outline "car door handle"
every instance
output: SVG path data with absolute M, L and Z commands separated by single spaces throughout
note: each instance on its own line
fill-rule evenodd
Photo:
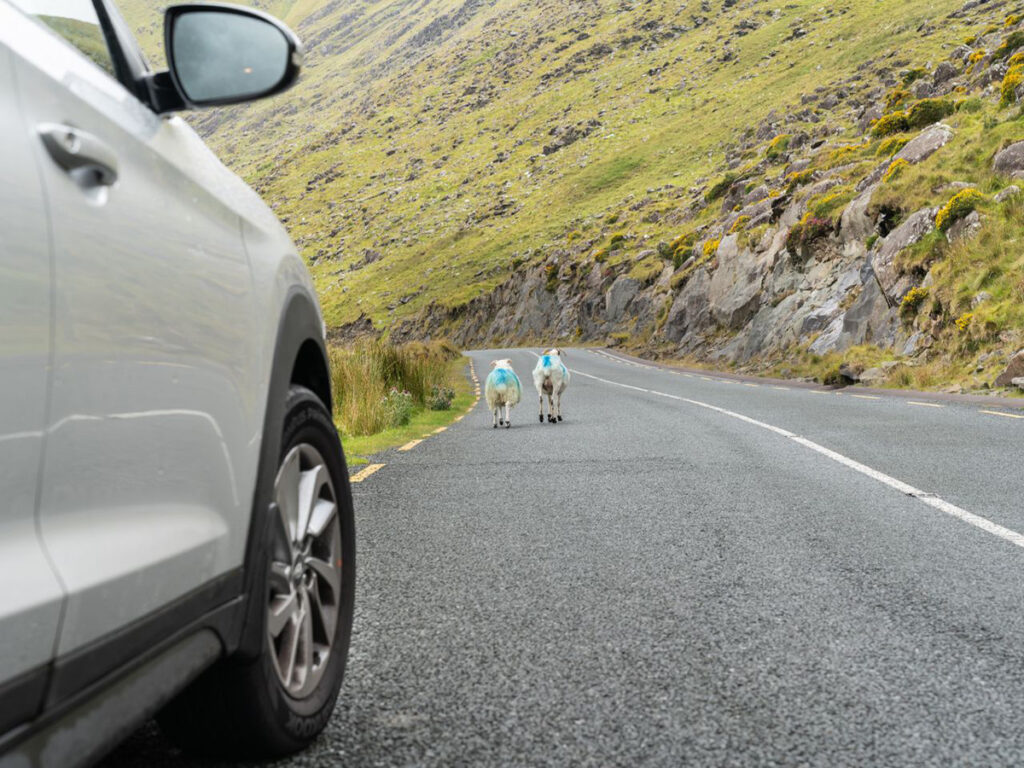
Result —
M 54 161 L 72 176 L 79 185 L 85 187 L 114 185 L 118 177 L 118 163 L 116 154 L 105 144 L 93 135 L 72 126 L 53 123 L 45 123 L 37 126 L 38 133 L 47 151 Z

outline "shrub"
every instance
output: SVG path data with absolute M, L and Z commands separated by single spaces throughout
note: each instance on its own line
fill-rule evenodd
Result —
M 1024 59 L 1021 54 L 1015 54 L 1011 59 L 1011 63 L 1002 81 L 1000 91 L 1001 96 L 999 104 L 1000 108 L 1008 106 L 1017 101 L 1016 93 L 1018 88 L 1024 81 L 1024 64 L 1019 60 L 1014 63 L 1014 59 Z
M 843 146 L 836 149 L 830 153 L 829 158 L 831 164 L 839 164 L 847 161 L 853 156 L 868 146 L 868 143 L 862 143 Z
M 413 399 L 410 392 L 393 388 L 382 399 L 382 408 L 386 415 L 387 427 L 393 427 L 404 426 L 410 422 L 413 411 Z
M 852 185 L 840 185 L 829 192 L 819 199 L 813 202 L 809 207 L 813 217 L 823 220 L 838 209 L 843 207 L 853 199 L 855 192 Z
M 911 99 L 911 93 L 903 87 L 897 87 L 888 93 L 885 98 L 885 111 L 890 112 L 899 108 L 906 102 Z
M 974 317 L 974 313 L 967 312 L 956 319 L 955 323 L 958 330 L 962 333 L 967 332 Z
M 607 260 L 608 252 L 608 248 L 602 247 L 595 250 L 592 255 L 594 259 L 597 263 L 602 263 Z
M 956 105 L 957 111 L 971 114 L 979 112 L 983 109 L 984 104 L 980 97 L 971 97 L 959 101 Z
M 712 257 L 717 251 L 720 244 L 720 239 L 711 239 L 704 242 L 702 250 L 705 257 Z
M 430 410 L 439 411 L 448 410 L 451 408 L 455 395 L 454 389 L 448 386 L 442 386 L 434 385 L 431 389 L 431 393 L 427 399 L 427 406 Z
M 936 228 L 941 232 L 945 232 L 957 221 L 973 211 L 985 200 L 984 196 L 974 188 L 963 190 L 954 195 L 937 213 L 935 221 Z
M 907 160 L 900 158 L 892 162 L 883 177 L 883 182 L 888 183 L 897 179 L 905 169 L 911 166 Z
M 929 293 L 927 288 L 914 287 L 904 296 L 900 304 L 900 313 L 905 319 L 914 316 L 917 312 L 920 306 Z
M 547 264 L 544 268 L 544 272 L 546 277 L 545 288 L 548 292 L 553 293 L 557 290 L 558 284 L 558 276 L 559 268 L 557 264 Z
M 909 85 L 928 75 L 928 71 L 921 67 L 916 67 L 905 72 L 902 81 L 903 85 Z
M 876 243 L 881 237 L 876 233 L 868 237 L 865 243 L 866 248 L 869 252 L 873 248 Z
M 803 171 L 791 173 L 786 177 L 786 192 L 791 193 L 796 189 L 812 180 L 814 174 L 813 170 L 808 169 Z
M 728 234 L 734 234 L 743 230 L 750 221 L 750 216 L 744 215 L 740 215 L 729 229 Z
M 583 235 L 581 231 L 576 229 L 569 232 L 567 236 L 567 242 L 572 243 L 576 240 L 580 239 Z
M 999 60 L 1007 57 L 1015 50 L 1024 46 L 1024 30 L 1016 30 L 1008 35 L 1003 41 L 1001 45 L 994 51 L 993 56 L 994 60 Z
M 904 112 L 900 111 L 882 117 L 875 121 L 872 126 L 872 135 L 876 137 L 882 137 L 909 130 L 909 126 L 907 116 Z
M 910 140 L 905 137 L 893 136 L 881 142 L 875 154 L 880 157 L 890 157 L 900 151 Z
M 1017 25 L 1024 17 L 1024 16 L 1017 14 L 1011 14 L 1006 17 L 1004 24 L 1004 28 L 1008 28 Z
M 692 254 L 692 250 L 690 246 L 689 247 L 681 248 L 673 252 L 672 260 L 674 268 L 678 269 L 689 259 Z
M 911 106 L 907 111 L 908 124 L 910 128 L 923 128 L 933 124 L 952 114 L 954 110 L 954 104 L 951 99 L 937 98 L 930 98 L 920 100 Z
M 727 173 L 709 189 L 705 196 L 705 201 L 709 203 L 714 201 L 722 197 L 737 180 L 737 175 L 733 173 Z
M 971 54 L 968 58 L 968 62 L 967 73 L 969 74 L 973 73 L 974 67 L 986 57 L 987 51 L 983 49 L 979 49 Z
M 612 234 L 609 240 L 609 247 L 613 249 L 625 241 L 627 236 L 625 232 L 617 232 Z
M 605 224 L 610 225 L 617 223 L 619 219 L 621 214 L 618 212 L 607 215 L 604 220 Z
M 771 140 L 766 151 L 766 158 L 770 160 L 776 160 L 783 156 L 788 148 L 789 142 L 792 137 L 791 134 L 781 134 Z
M 799 254 L 813 242 L 827 236 L 833 231 L 834 227 L 832 220 L 817 218 L 808 213 L 802 220 L 791 228 L 786 239 L 786 247 L 794 255 Z

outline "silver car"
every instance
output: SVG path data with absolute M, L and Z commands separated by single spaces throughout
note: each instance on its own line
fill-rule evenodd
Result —
M 333 421 L 323 322 L 310 277 L 283 228 L 255 193 L 225 168 L 175 112 L 265 97 L 288 87 L 298 75 L 302 47 L 289 30 L 264 14 L 232 6 L 188 5 L 169 8 L 164 21 L 169 71 L 153 72 L 110 0 L 0 0 L 0 496 L 0 766 L 71 766 L 91 763 L 153 714 L 178 744 L 205 753 L 270 756 L 298 750 L 318 734 L 331 714 L 343 676 L 351 631 L 355 568 L 353 515 L 345 462 Z

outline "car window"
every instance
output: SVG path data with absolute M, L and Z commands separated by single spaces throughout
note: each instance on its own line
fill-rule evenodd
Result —
M 112 76 L 116 77 L 115 67 L 92 0 L 12 0 L 13 4 L 29 15 L 37 19 L 80 51 L 88 58 Z

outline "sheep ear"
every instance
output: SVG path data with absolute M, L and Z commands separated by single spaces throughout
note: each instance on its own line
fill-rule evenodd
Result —
M 492 368 L 495 368 L 498 364 L 499 361 L 495 360 L 492 360 L 490 364 L 491 369 Z

